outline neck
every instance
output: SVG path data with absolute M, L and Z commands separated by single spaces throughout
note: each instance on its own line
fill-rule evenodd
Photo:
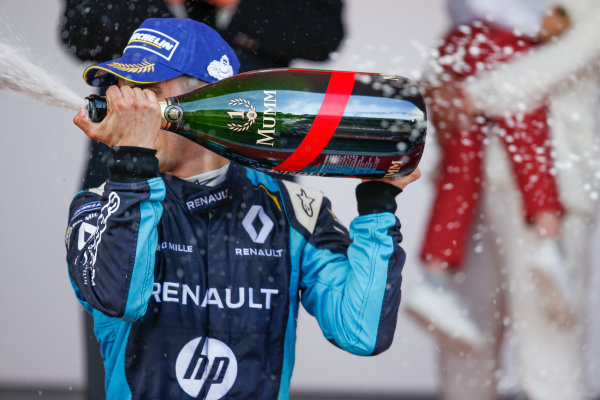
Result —
M 197 175 L 218 169 L 229 163 L 229 160 L 214 153 L 198 145 L 192 144 L 190 143 L 185 150 L 180 153 L 181 159 L 186 161 L 177 164 L 173 168 L 162 171 L 167 174 L 182 178 L 185 178 Z

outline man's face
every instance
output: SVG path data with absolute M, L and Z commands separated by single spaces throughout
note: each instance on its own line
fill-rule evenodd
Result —
M 159 168 L 162 173 L 178 175 L 178 171 L 185 162 L 197 145 L 193 144 L 187 139 L 177 134 L 163 130 L 162 129 L 156 144 L 157 150 L 156 156 L 159 161 Z M 123 86 L 138 87 L 153 91 L 157 98 L 162 98 L 176 96 L 186 93 L 207 85 L 201 82 L 197 87 L 191 87 L 185 84 L 187 78 L 183 77 L 177 77 L 172 79 L 151 84 L 137 84 L 119 78 L 118 84 L 121 88 Z

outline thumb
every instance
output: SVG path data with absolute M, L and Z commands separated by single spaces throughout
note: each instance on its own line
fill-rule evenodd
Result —
M 89 119 L 87 115 L 87 110 L 85 107 L 81 107 L 75 116 L 73 120 L 74 124 L 84 131 L 86 131 L 86 128 L 90 127 L 92 123 Z
M 96 123 L 92 122 L 88 117 L 87 112 L 87 108 L 82 107 L 75 116 L 73 120 L 74 124 L 78 127 L 88 136 L 93 139 L 96 139 L 97 133 L 98 128 Z

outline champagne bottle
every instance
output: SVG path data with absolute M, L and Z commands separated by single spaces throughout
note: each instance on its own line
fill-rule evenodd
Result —
M 393 177 L 408 174 L 416 168 L 423 152 L 426 129 L 426 112 L 424 100 L 416 86 L 407 79 L 397 76 L 367 73 L 294 69 L 275 69 L 244 73 L 206 86 L 184 95 L 159 99 L 162 117 L 162 128 L 179 134 L 222 156 L 253 168 L 265 171 L 294 174 L 372 178 Z M 107 112 L 106 100 L 98 95 L 87 96 L 89 118 L 97 122 L 103 119 Z

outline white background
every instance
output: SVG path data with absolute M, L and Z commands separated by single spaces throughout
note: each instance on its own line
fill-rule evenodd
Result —
M 82 309 L 76 301 L 68 280 L 65 260 L 64 241 L 68 204 L 79 187 L 86 154 L 86 138 L 72 123 L 73 111 L 53 108 L 8 92 L 0 91 L 0 114 L 2 125 L 0 136 L 0 170 L 2 174 L 0 219 L 0 385 L 41 387 L 50 386 L 78 389 L 85 385 Z M 297 350 L 297 358 L 292 387 L 297 390 L 360 392 L 434 392 L 437 381 L 436 376 L 435 349 L 431 340 L 400 312 L 393 349 L 376 358 L 361 358 L 349 355 L 329 344 L 322 336 L 314 320 L 303 312 L 300 317 Z M 297 63 L 298 66 L 388 73 L 414 77 L 423 63 L 422 49 L 432 45 L 444 31 L 447 23 L 443 0 L 345 0 L 346 39 L 332 62 L 324 64 Z M 83 66 L 65 53 L 58 41 L 58 19 L 63 3 L 58 0 L 0 0 L 0 21 L 10 26 L 15 38 L 29 47 L 34 59 L 54 74 L 58 74 L 81 98 L 92 92 L 81 80 Z M 427 176 L 400 195 L 398 215 L 403 225 L 404 247 L 408 254 L 403 288 L 409 287 L 420 267 L 417 255 L 428 213 L 432 192 Z M 357 214 L 353 191 L 357 181 L 345 179 L 309 178 L 302 182 L 323 190 L 332 200 L 337 215 L 347 224 Z M 437 149 L 430 139 L 421 167 L 426 176 L 434 163 Z

